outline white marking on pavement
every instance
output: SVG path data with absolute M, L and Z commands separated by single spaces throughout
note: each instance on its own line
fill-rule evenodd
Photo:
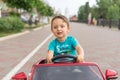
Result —
M 49 39 L 54 35 L 52 34 L 51 34 L 40 44 L 28 55 L 18 64 L 6 75 L 1 79 L 4 80 L 10 80 L 12 76 L 16 74 L 18 70 L 22 69 L 20 68 L 23 67 L 26 62 L 40 49 L 48 40 Z

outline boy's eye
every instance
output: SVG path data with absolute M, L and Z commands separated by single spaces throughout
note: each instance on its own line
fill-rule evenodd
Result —
M 53 29 L 62 28 L 66 27 L 63 25 L 59 25 L 61 26 L 53 26 Z
M 57 26 L 52 27 L 55 29 L 57 29 Z
M 61 24 L 61 28 L 64 28 L 66 26 L 62 25 Z

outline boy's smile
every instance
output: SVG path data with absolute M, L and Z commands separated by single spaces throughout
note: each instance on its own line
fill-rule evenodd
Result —
M 57 32 L 58 35 L 62 34 L 62 32 Z

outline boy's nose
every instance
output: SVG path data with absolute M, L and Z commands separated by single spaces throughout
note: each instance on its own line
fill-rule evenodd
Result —
M 61 29 L 60 25 L 57 29 L 57 30 L 61 30 Z

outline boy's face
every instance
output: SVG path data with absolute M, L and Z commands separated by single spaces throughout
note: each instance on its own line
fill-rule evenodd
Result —
M 54 35 L 58 38 L 64 38 L 68 35 L 67 34 L 69 31 L 70 30 L 68 26 L 67 27 L 67 23 L 63 21 L 63 20 L 58 18 L 58 19 L 53 20 L 51 29 Z

